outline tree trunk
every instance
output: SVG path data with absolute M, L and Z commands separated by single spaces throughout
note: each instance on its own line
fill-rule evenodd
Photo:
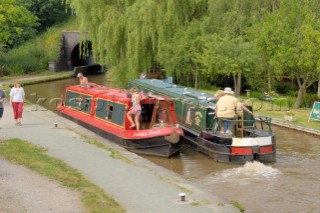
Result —
M 194 76 L 194 80 L 195 80 L 194 84 L 194 88 L 197 89 L 198 87 L 198 75 L 197 72 Z
M 234 88 L 235 92 L 234 90 L 236 96 L 240 95 L 241 91 L 241 72 L 237 73 L 234 73 L 233 76 L 234 84 Z
M 305 89 L 305 86 L 301 85 L 301 87 L 299 87 L 298 94 L 297 98 L 294 104 L 293 108 L 296 109 L 300 107 L 302 102 Z
M 317 96 L 320 101 L 320 75 L 319 73 L 318 80 L 318 89 Z
M 272 89 L 272 84 L 271 75 L 271 71 L 269 67 L 268 66 L 268 71 L 267 76 L 268 80 L 267 78 L 268 87 L 268 91 L 271 91 Z
M 234 89 L 236 93 L 237 83 L 237 77 L 233 72 L 233 76 L 234 88 Z

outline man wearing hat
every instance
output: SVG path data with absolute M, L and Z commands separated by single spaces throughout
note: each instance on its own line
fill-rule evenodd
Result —
M 225 95 L 221 97 L 220 98 L 217 103 L 216 108 L 216 115 L 219 119 L 226 120 L 234 120 L 236 117 L 236 110 L 242 110 L 246 111 L 250 114 L 254 114 L 246 107 L 236 98 L 232 95 L 233 93 L 232 89 L 230 87 L 226 87 L 223 91 Z M 234 126 L 233 122 L 229 121 L 225 121 L 224 124 L 224 133 L 231 134 L 232 134 L 234 130 L 233 127 Z M 231 130 L 228 128 L 231 127 Z
M 3 91 L 3 87 L 0 83 L 0 119 L 2 118 L 4 110 L 3 106 L 3 102 L 4 102 L 6 96 L 4 90 Z

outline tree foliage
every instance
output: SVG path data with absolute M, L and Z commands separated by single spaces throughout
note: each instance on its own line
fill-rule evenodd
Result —
M 37 18 L 24 7 L 22 5 L 18 4 L 16 0 L 0 0 L 0 44 L 3 44 L 11 46 L 15 46 L 21 43 L 27 39 L 33 36 L 36 32 L 34 28 L 37 26 Z
M 295 109 L 301 105 L 302 99 L 306 89 L 319 79 L 318 78 L 320 71 L 320 49 L 318 48 L 320 44 L 320 32 L 318 28 L 320 22 L 319 11 L 319 1 L 313 0 L 292 0 L 290 1 L 281 1 L 279 9 L 272 14 L 267 14 L 265 22 L 258 24 L 260 30 L 256 40 L 258 48 L 264 53 L 269 60 L 271 66 L 273 66 L 277 74 L 282 76 L 285 75 L 297 81 L 299 87 L 298 96 L 294 105 Z
M 64 0 L 18 0 L 21 4 L 25 6 L 32 14 L 38 18 L 38 22 L 40 23 L 36 29 L 40 32 L 45 31 L 46 29 L 54 24 L 61 22 L 67 19 L 70 15 L 69 9 L 66 4 Z
M 92 41 L 95 60 L 107 65 L 112 76 L 124 83 L 129 79 L 136 78 L 143 72 L 148 73 L 153 68 L 163 69 L 169 75 L 173 75 L 186 83 L 192 83 L 196 86 L 204 81 L 211 82 L 218 74 L 232 77 L 234 81 L 234 89 L 239 95 L 242 85 L 242 78 L 253 88 L 264 87 L 261 83 L 262 78 L 256 79 L 257 75 L 267 76 L 268 88 L 272 88 L 272 77 L 286 75 L 295 79 L 301 89 L 301 93 L 319 77 L 319 28 L 319 0 L 174 0 L 164 0 L 160 1 L 150 0 L 66 0 L 75 9 L 80 25 L 85 40 Z
M 5 74 L 12 75 L 25 74 L 33 72 L 40 72 L 48 68 L 48 62 L 55 61 L 59 58 L 61 49 L 62 41 L 61 30 L 66 28 L 66 24 L 62 26 L 60 25 L 56 25 L 40 35 L 34 38 L 30 39 L 22 45 L 21 45 L 10 50 L 1 56 L 0 53 L 0 65 L 4 70 Z
M 101 63 L 107 64 L 113 76 L 125 82 L 129 79 L 138 77 L 138 73 L 149 72 L 153 64 L 157 64 L 156 60 L 159 48 L 175 35 L 176 30 L 188 23 L 195 13 L 197 3 L 202 2 L 199 0 L 165 0 L 161 1 L 147 0 L 119 0 L 109 1 L 95 0 L 93 1 L 74 0 L 68 1 L 75 10 L 78 18 L 81 20 L 81 28 L 83 32 L 90 32 L 89 36 L 93 43 L 95 58 Z

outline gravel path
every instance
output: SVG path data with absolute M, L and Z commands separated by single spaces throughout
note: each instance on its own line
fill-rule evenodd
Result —
M 0 159 L 0 212 L 11 213 L 20 213 L 24 212 L 41 213 L 45 213 L 49 212 L 56 213 L 77 213 L 86 212 L 80 201 L 80 195 L 76 192 L 72 191 L 61 186 L 56 182 L 51 180 L 21 166 L 12 164 L 1 158 Z

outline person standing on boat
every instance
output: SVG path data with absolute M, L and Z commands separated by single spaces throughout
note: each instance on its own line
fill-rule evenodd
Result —
M 88 79 L 85 77 L 84 77 L 82 73 L 78 73 L 77 76 L 79 78 L 80 84 L 88 84 Z
M 3 115 L 4 110 L 3 103 L 5 99 L 6 95 L 3 89 L 3 87 L 4 86 L 0 85 L 0 121 Z
M 213 131 L 217 131 L 219 128 L 219 124 L 217 118 L 217 109 L 216 105 L 212 106 L 207 106 L 206 108 L 213 110 L 215 114 L 213 121 L 214 126 L 213 127 Z M 213 103 L 217 103 L 220 98 L 225 95 L 225 94 L 223 90 L 218 90 L 212 97 L 211 99 L 215 102 Z
M 21 86 L 20 81 L 17 81 L 14 83 L 14 87 L 11 88 L 10 95 L 10 104 L 13 108 L 15 123 L 16 126 L 22 126 L 21 122 L 23 110 L 23 106 L 25 101 L 25 94 L 24 90 Z
M 141 98 L 140 94 L 138 94 L 137 88 L 134 87 L 130 89 L 131 96 L 132 98 L 132 106 L 128 113 L 127 112 L 127 117 L 131 124 L 130 128 L 132 128 L 136 127 L 136 130 L 140 130 L 140 124 L 141 106 L 140 104 Z
M 224 129 L 223 133 L 232 134 L 233 134 L 234 128 L 233 130 L 234 123 L 229 120 L 234 120 L 236 117 L 236 110 L 243 110 L 247 112 L 252 115 L 254 114 L 246 107 L 236 98 L 232 96 L 233 92 L 231 88 L 230 87 L 226 87 L 223 92 L 225 94 L 221 97 L 220 97 L 217 103 L 215 112 L 218 119 L 224 120 L 228 120 L 224 122 Z M 229 129 L 231 126 L 231 130 Z

